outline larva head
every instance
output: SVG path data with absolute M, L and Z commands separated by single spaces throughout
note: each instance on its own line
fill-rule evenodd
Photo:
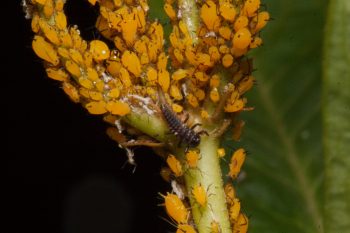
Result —
M 197 147 L 200 143 L 200 135 L 198 134 L 194 134 L 190 141 L 188 142 L 188 146 L 192 148 Z

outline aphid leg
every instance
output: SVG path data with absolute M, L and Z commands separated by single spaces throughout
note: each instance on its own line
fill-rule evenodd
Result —
M 189 114 L 187 112 L 185 118 L 183 122 L 186 124 L 189 119 Z
M 211 135 L 215 138 L 217 138 L 221 136 L 225 133 L 227 129 L 230 125 L 232 121 L 231 119 L 224 119 L 223 123 L 220 127 L 213 130 L 210 134 Z
M 193 130 L 198 126 L 199 126 L 203 125 L 201 123 L 197 123 L 193 125 L 193 127 L 192 125 L 190 129 Z

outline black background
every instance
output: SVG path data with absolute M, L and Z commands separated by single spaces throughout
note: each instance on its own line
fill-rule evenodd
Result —
M 4 224 L 0 232 L 9 233 L 35 232 L 40 233 L 85 233 L 164 232 L 174 229 L 159 216 L 166 217 L 163 207 L 159 206 L 162 202 L 157 192 L 166 192 L 170 186 L 160 178 L 159 173 L 163 161 L 147 148 L 138 148 L 135 153 L 138 165 L 135 174 L 132 167 L 127 164 L 123 167 L 126 161 L 125 152 L 117 147 L 104 132 L 107 126 L 100 117 L 90 115 L 78 104 L 74 104 L 65 96 L 58 82 L 47 78 L 41 61 L 33 52 L 31 48 L 32 33 L 29 20 L 25 20 L 19 1 L 5 1 L 2 5 L 3 28 L 2 37 L 6 41 L 2 42 L 2 79 L 6 81 L 1 103 L 6 107 L 1 108 L 6 117 L 3 122 L 6 141 L 5 157 L 6 173 L 2 190 L 5 196 L 2 208 Z M 85 39 L 89 40 L 97 36 L 92 29 L 96 15 L 96 9 L 89 6 L 85 0 L 69 0 L 65 6 L 70 24 L 78 24 Z

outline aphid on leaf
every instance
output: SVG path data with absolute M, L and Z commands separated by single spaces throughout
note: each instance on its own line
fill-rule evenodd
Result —
M 186 154 L 186 160 L 187 164 L 189 167 L 190 168 L 196 168 L 199 160 L 200 159 L 200 155 L 199 154 L 196 150 L 189 150 Z
M 192 194 L 197 203 L 202 207 L 204 207 L 207 202 L 207 194 L 204 188 L 200 183 L 199 185 L 195 185 L 192 189 Z

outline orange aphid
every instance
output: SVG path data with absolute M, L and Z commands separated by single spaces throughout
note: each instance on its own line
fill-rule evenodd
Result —
M 63 83 L 62 87 L 64 91 L 69 97 L 73 102 L 78 103 L 80 100 L 80 98 L 78 90 L 71 84 L 67 82 L 63 82 Z
M 219 101 L 220 97 L 219 93 L 217 89 L 218 88 L 213 88 L 210 92 L 210 99 L 215 103 Z
M 90 42 L 90 51 L 92 55 L 92 56 L 96 61 L 100 61 L 108 59 L 110 55 L 110 52 L 108 46 L 103 42 L 99 40 L 94 40 Z
M 239 17 L 238 17 L 234 24 L 234 29 L 236 32 L 242 28 L 247 27 L 248 25 L 249 20 L 248 19 L 246 16 L 241 16 Z
M 67 20 L 65 14 L 63 12 L 59 11 L 60 12 L 56 12 L 54 19 L 55 19 L 55 27 L 56 25 L 58 29 L 62 30 L 66 29 L 67 25 Z
M 166 70 L 159 70 L 158 73 L 158 84 L 163 88 L 161 89 L 165 92 L 167 92 L 170 84 L 170 76 L 168 71 Z
M 224 148 L 221 148 L 217 149 L 217 154 L 219 158 L 223 158 L 224 157 L 226 153 Z
M 251 35 L 250 31 L 246 28 L 240 28 L 235 34 L 233 40 L 233 47 L 236 48 L 240 49 L 244 49 L 248 47 L 251 41 Z
M 250 89 L 251 89 L 254 84 L 255 80 L 255 78 L 254 77 L 250 75 L 251 76 L 246 76 L 238 83 L 238 87 L 237 88 L 240 95 L 242 95 Z
M 183 111 L 183 107 L 181 105 L 177 104 L 172 104 L 172 108 L 175 113 L 181 113 Z
M 59 81 L 68 81 L 69 79 L 69 74 L 62 69 L 48 68 L 46 70 L 48 77 L 50 77 L 52 79 Z
M 236 197 L 236 193 L 234 188 L 232 184 L 231 183 L 227 183 L 224 188 L 225 195 L 226 197 L 226 201 L 229 206 L 232 206 L 234 202 L 234 200 Z
M 264 11 L 263 12 L 259 12 L 257 16 L 253 18 L 253 22 L 257 23 L 256 24 L 256 25 L 253 31 L 254 34 L 261 30 L 261 29 L 265 27 L 270 18 L 270 16 L 268 12 Z
M 92 101 L 85 105 L 85 108 L 88 110 L 90 114 L 93 114 L 98 115 L 103 114 L 107 112 L 106 105 L 107 104 L 103 101 Z
M 236 222 L 239 215 L 241 209 L 241 205 L 239 199 L 235 198 L 234 198 L 229 209 L 229 213 L 230 219 L 232 222 Z
M 120 101 L 109 101 L 108 103 L 107 101 L 106 109 L 110 112 L 115 115 L 123 116 L 129 114 L 131 110 L 128 104 Z
M 200 16 L 204 23 L 207 27 L 210 30 L 217 31 L 220 26 L 221 22 L 221 20 L 218 14 L 217 6 L 213 1 L 209 0 L 210 1 L 205 1 L 202 6 L 200 12 Z
M 240 137 L 242 133 L 243 128 L 245 124 L 246 123 L 242 120 L 237 121 L 239 122 L 235 122 L 233 129 L 233 135 L 232 133 L 233 140 L 238 141 L 239 141 Z
M 263 42 L 261 38 L 257 36 L 256 37 L 255 36 L 253 40 L 250 44 L 250 48 L 256 48 L 262 45 Z
M 141 66 L 140 61 L 138 57 L 135 53 L 128 50 L 124 52 L 121 59 L 123 66 L 125 67 L 133 74 L 137 77 L 139 77 L 141 73 Z
M 165 3 L 164 6 L 164 10 L 170 19 L 174 21 L 175 19 L 176 21 L 177 16 L 176 18 L 176 13 L 174 9 L 171 4 Z
M 185 206 L 178 196 L 174 194 L 171 194 L 167 193 L 167 195 L 162 197 L 164 198 L 166 211 L 170 217 L 180 224 L 180 223 L 184 224 L 187 223 L 189 212 L 186 208 Z
M 219 8 L 220 14 L 224 19 L 230 21 L 228 22 L 233 22 L 235 18 L 236 14 L 236 11 L 234 7 L 230 2 L 226 1 L 220 1 L 220 6 Z
M 231 163 L 230 161 L 229 168 L 230 170 L 228 174 L 232 179 L 236 179 L 238 175 L 245 160 L 246 154 L 245 150 L 243 148 L 239 148 L 241 149 L 236 150 L 233 154 L 231 158 Z
M 195 185 L 192 189 L 192 194 L 197 203 L 202 207 L 204 207 L 207 201 L 207 194 L 204 188 L 200 183 L 199 185 Z
M 177 160 L 175 156 L 170 154 L 167 159 L 166 161 L 169 167 L 172 171 L 176 177 L 179 177 L 183 175 L 182 165 L 181 164 L 179 160 Z
M 44 38 L 40 36 L 36 35 L 33 40 L 32 45 L 32 47 L 34 51 L 39 57 L 48 62 L 49 62 L 55 66 L 58 65 L 59 61 L 59 58 L 57 53 L 53 46 L 50 43 L 46 42 Z
M 76 77 L 80 77 L 81 75 L 81 71 L 79 65 L 74 62 L 70 60 L 67 60 L 65 64 L 65 66 L 69 73 Z
M 214 220 L 213 220 L 210 225 L 211 231 L 211 233 L 221 233 L 221 231 L 219 223 Z
M 247 233 L 248 227 L 248 220 L 247 216 L 246 216 L 242 213 L 240 213 L 237 219 L 237 220 L 233 226 L 233 233 Z
M 243 10 L 243 11 L 247 16 L 251 17 L 255 15 L 260 6 L 260 0 L 247 0 L 244 5 Z
M 196 168 L 199 160 L 200 158 L 200 157 L 199 153 L 195 150 L 189 150 L 186 154 L 186 159 L 187 165 L 191 168 Z

